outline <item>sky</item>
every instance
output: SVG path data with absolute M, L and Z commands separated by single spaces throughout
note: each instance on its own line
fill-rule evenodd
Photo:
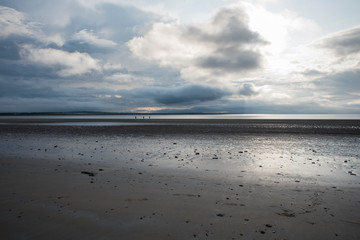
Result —
M 0 112 L 37 112 L 92 111 L 146 113 L 300 113 L 360 113 L 360 7 L 359 0 L 199 0 L 168 1 L 152 0 L 0 0 Z

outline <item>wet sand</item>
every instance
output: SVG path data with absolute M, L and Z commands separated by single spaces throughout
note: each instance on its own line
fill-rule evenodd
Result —
M 8 125 L 0 125 L 0 202 L 1 239 L 360 239 L 360 186 L 359 157 L 360 135 L 358 131 L 359 121 L 327 121 L 323 122 L 299 121 L 249 121 L 149 120 L 156 125 L 114 126 L 64 126 L 30 125 L 26 122 L 7 120 Z M 49 122 L 42 120 L 30 120 L 34 123 Z

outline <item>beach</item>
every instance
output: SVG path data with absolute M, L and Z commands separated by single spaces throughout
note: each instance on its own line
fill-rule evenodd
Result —
M 324 239 L 360 239 L 360 120 L 266 120 L 136 119 L 129 120 L 99 119 L 10 119 L 0 119 L 0 185 L 1 239 Z

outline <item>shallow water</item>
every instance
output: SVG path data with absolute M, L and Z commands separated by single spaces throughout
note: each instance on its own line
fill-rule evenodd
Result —
M 153 125 L 158 125 L 155 123 L 149 123 L 143 122 L 145 123 L 125 122 L 103 122 L 99 121 L 83 122 L 79 121 L 81 122 L 62 122 L 42 123 L 0 123 L 0 125 L 24 125 L 43 126 L 134 126 Z
M 186 172 L 207 178 L 215 178 L 233 180 L 240 180 L 257 182 L 261 181 L 273 184 L 293 184 L 301 182 L 308 184 L 321 184 L 355 186 L 360 186 L 360 172 L 358 172 L 360 161 L 360 137 L 343 135 L 320 135 L 270 134 L 266 135 L 256 134 L 232 135 L 201 135 L 179 136 L 174 135 L 156 136 L 108 136 L 104 135 L 92 136 L 60 136 L 52 134 L 44 135 L 23 135 L 19 133 L 1 137 L 0 153 L 1 157 L 36 159 L 49 159 L 53 161 L 69 161 L 82 165 L 90 165 L 115 169 L 128 168 L 145 171 L 161 171 L 174 170 L 180 173 Z
M 360 120 L 360 114 L 163 114 L 150 114 L 140 115 L 136 114 L 130 115 L 119 115 L 115 114 L 111 115 L 97 115 L 85 114 L 83 115 L 79 114 L 69 115 L 18 115 L 0 116 L 0 119 L 7 119 L 11 118 L 24 119 L 38 118 L 45 119 L 52 119 L 56 118 L 65 119 L 135 119 L 140 120 L 155 119 L 246 119 L 279 119 L 284 119 L 312 120 L 318 120 L 322 119 L 324 120 L 339 119 Z

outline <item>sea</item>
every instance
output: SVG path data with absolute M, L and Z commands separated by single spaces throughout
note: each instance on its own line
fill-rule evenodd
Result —
M 360 114 L 145 114 L 139 114 L 94 114 L 76 114 L 54 115 L 49 114 L 45 115 L 18 115 L 0 116 L 0 119 L 24 119 L 28 118 L 47 119 L 150 119 L 216 119 L 267 119 L 290 120 L 356 120 L 360 120 Z

